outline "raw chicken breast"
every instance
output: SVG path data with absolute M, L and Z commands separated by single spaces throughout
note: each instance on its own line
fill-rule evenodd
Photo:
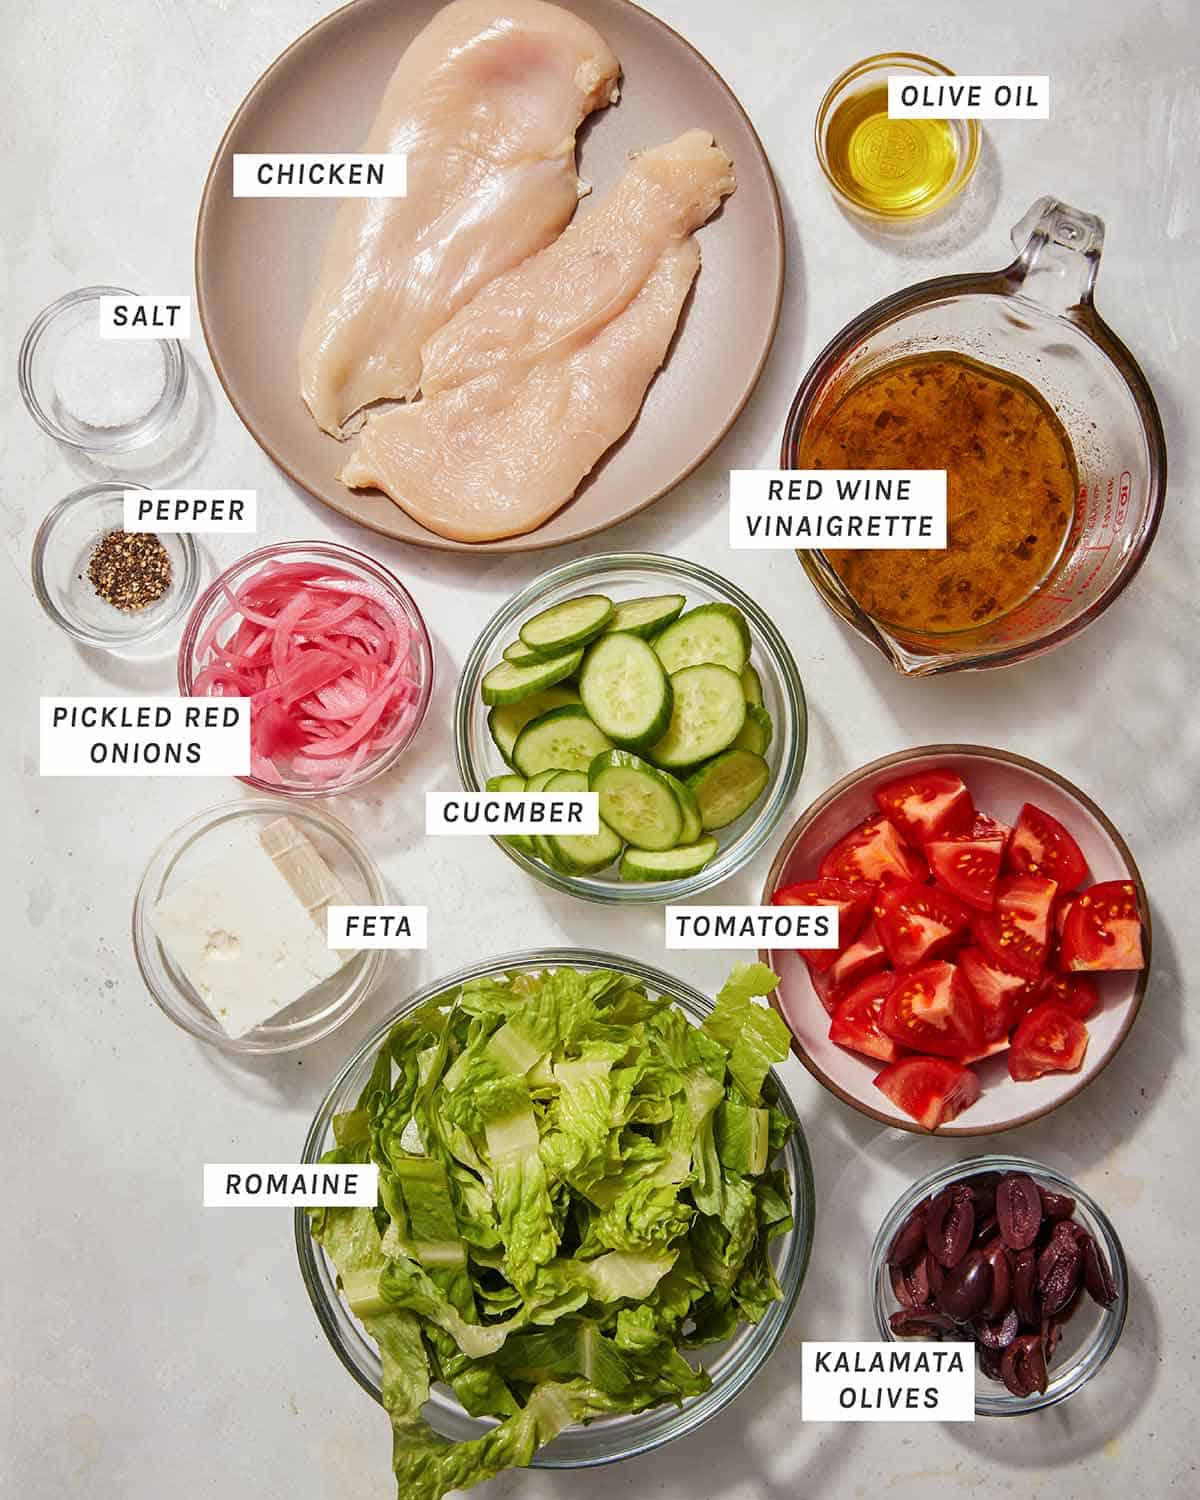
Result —
M 486 286 L 424 345 L 422 389 L 427 396 L 462 383 L 487 371 L 543 357 L 588 338 L 627 305 L 643 285 L 666 247 L 708 220 L 734 185 L 731 163 L 706 131 L 692 130 L 672 142 L 637 156 L 616 188 L 586 217 L 570 226 L 547 248 Z
M 404 152 L 408 158 L 408 197 L 401 199 L 350 199 L 341 205 L 298 351 L 302 394 L 320 427 L 339 437 L 357 425 L 348 419 L 380 398 L 411 398 L 421 385 L 421 344 L 484 284 L 551 242 L 571 217 L 581 191 L 574 160 L 575 132 L 588 113 L 616 99 L 619 63 L 598 32 L 568 11 L 536 0 L 457 0 L 440 11 L 407 49 L 393 75 L 364 149 L 369 152 Z
M 537 527 L 571 498 L 581 481 L 635 420 L 650 382 L 664 359 L 701 259 L 692 233 L 735 187 L 730 161 L 705 132 L 691 131 L 668 145 L 640 155 L 605 202 L 546 249 L 491 284 L 426 346 L 428 378 L 434 389 L 418 403 L 384 413 L 368 423 L 340 477 L 351 487 L 379 486 L 424 526 L 455 541 L 476 542 L 523 534 Z

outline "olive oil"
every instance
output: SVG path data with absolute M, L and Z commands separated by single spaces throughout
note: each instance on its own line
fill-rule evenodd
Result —
M 954 178 L 958 162 L 958 144 L 950 125 L 944 120 L 917 118 L 888 119 L 888 84 L 882 82 L 845 98 L 834 110 L 826 129 L 825 150 L 830 176 L 842 194 L 868 212 L 890 217 L 919 216 L 936 202 Z

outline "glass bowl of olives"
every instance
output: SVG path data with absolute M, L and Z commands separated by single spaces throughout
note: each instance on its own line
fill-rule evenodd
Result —
M 870 1286 L 880 1338 L 960 1339 L 975 1344 L 977 1415 L 1017 1415 L 1054 1406 L 1078 1392 L 1106 1362 L 1120 1338 L 1126 1317 L 1128 1280 L 1125 1258 L 1117 1232 L 1101 1207 L 1077 1184 L 1041 1162 L 1013 1156 L 989 1155 L 947 1164 L 912 1184 L 896 1201 L 880 1225 L 871 1253 Z

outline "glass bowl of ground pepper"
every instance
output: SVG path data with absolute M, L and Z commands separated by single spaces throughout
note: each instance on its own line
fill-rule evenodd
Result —
M 119 654 L 143 649 L 159 640 L 167 650 L 196 598 L 201 580 L 200 557 L 193 537 L 187 533 L 126 532 L 123 528 L 123 496 L 127 490 L 144 488 L 138 485 L 105 483 L 82 487 L 59 502 L 47 515 L 35 538 L 32 559 L 32 582 L 40 605 L 58 626 L 82 644 Z

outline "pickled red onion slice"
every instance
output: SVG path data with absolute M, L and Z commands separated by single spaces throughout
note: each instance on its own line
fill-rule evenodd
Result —
M 235 590 L 225 587 L 226 603 L 201 636 L 194 655 L 198 669 L 192 688 L 197 696 L 243 696 L 251 698 L 251 773 L 274 786 L 295 779 L 323 786 L 345 779 L 380 752 L 404 740 L 419 709 L 422 663 L 418 639 L 406 614 L 384 588 L 338 568 L 300 562 L 266 564 Z

